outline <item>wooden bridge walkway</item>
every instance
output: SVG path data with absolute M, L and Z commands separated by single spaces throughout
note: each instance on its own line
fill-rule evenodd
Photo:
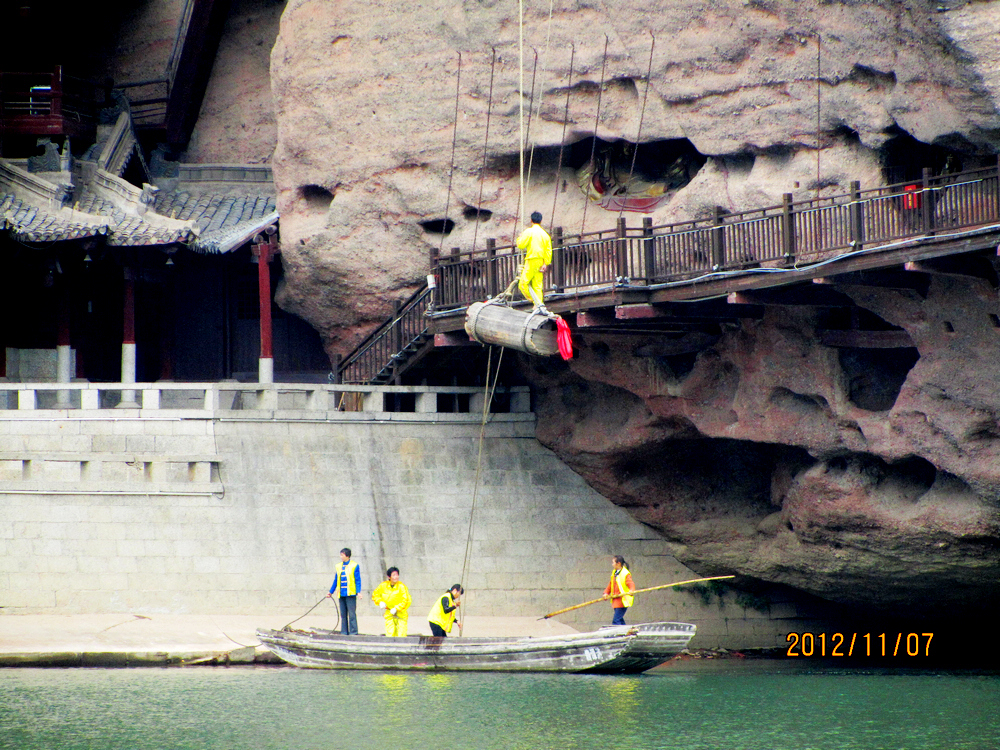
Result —
M 546 279 L 546 307 L 567 317 L 574 328 L 643 330 L 654 320 L 661 331 L 697 330 L 703 323 L 752 315 L 756 306 L 822 300 L 825 291 L 811 286 L 802 291 L 802 282 L 859 282 L 908 286 L 919 282 L 916 273 L 949 272 L 980 273 L 956 266 L 964 256 L 980 258 L 985 250 L 994 261 L 1000 241 L 1000 159 L 994 167 L 935 176 L 925 169 L 922 180 L 862 191 L 856 182 L 846 194 L 796 202 L 787 193 L 781 205 L 729 214 L 717 209 L 713 217 L 655 227 L 647 216 L 640 226 L 629 226 L 624 218 L 611 230 L 569 235 L 557 227 L 553 232 L 553 263 Z M 521 256 L 515 247 L 486 240 L 482 248 L 454 249 L 446 256 L 430 255 L 436 289 L 422 288 L 342 362 L 338 370 L 342 382 L 391 382 L 433 347 L 468 343 L 462 331 L 466 306 L 502 292 L 516 275 Z M 996 279 L 992 265 L 986 272 Z

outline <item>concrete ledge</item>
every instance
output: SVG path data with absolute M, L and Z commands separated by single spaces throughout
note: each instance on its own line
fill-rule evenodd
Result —
M 180 666 L 284 663 L 257 641 L 256 628 L 280 629 L 289 624 L 298 629 L 322 628 L 337 629 L 339 620 L 335 617 L 311 615 L 297 620 L 302 613 L 272 613 L 257 615 L 146 615 L 124 614 L 76 615 L 0 615 L 0 667 L 93 667 L 126 668 L 148 666 Z M 574 628 L 554 620 L 540 621 L 533 617 L 468 617 L 465 624 L 465 636 L 542 636 L 577 632 Z M 359 616 L 359 632 L 367 634 L 383 634 L 383 617 Z M 410 635 L 430 634 L 423 611 L 410 616 Z

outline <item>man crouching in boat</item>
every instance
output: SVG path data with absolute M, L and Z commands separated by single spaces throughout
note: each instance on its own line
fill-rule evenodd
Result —
M 465 592 L 460 584 L 454 584 L 432 607 L 428 616 L 429 623 L 433 636 L 440 637 L 446 637 L 451 630 L 456 618 L 457 610 L 460 605 L 460 596 Z M 459 622 L 459 629 L 461 632 L 462 626 Z
M 408 609 L 411 603 L 411 597 L 405 584 L 401 582 L 398 568 L 390 567 L 386 572 L 387 580 L 382 582 L 371 594 L 372 601 L 384 610 L 386 636 L 397 637 L 407 636 L 408 630 Z
M 616 554 L 613 558 L 613 568 L 610 581 L 604 592 L 603 600 L 611 599 L 614 610 L 612 625 L 625 625 L 624 616 L 627 608 L 631 606 L 634 598 L 631 594 L 636 589 L 623 557 Z

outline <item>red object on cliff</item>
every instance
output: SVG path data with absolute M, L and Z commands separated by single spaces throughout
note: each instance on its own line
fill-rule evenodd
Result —
M 560 317 L 556 319 L 557 333 L 557 342 L 560 355 L 565 360 L 572 359 L 573 355 L 571 331 L 568 325 L 564 319 Z

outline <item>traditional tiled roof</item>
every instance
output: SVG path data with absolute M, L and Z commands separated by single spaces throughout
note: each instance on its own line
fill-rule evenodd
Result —
M 68 208 L 61 208 L 55 211 L 47 210 L 21 200 L 9 193 L 0 193 L 0 229 L 9 231 L 21 241 L 34 242 L 50 242 L 89 237 L 110 232 L 108 223 L 101 218 Z
M 97 161 L 78 164 L 74 172 L 32 173 L 24 165 L 0 158 L 0 228 L 25 242 L 56 242 L 105 234 L 108 246 L 144 246 L 180 243 L 202 253 L 224 253 L 239 247 L 279 219 L 269 167 L 254 165 L 175 165 L 172 176 L 162 179 L 162 186 L 147 185 L 140 189 L 119 176 L 135 144 L 131 126 L 120 118 Z

